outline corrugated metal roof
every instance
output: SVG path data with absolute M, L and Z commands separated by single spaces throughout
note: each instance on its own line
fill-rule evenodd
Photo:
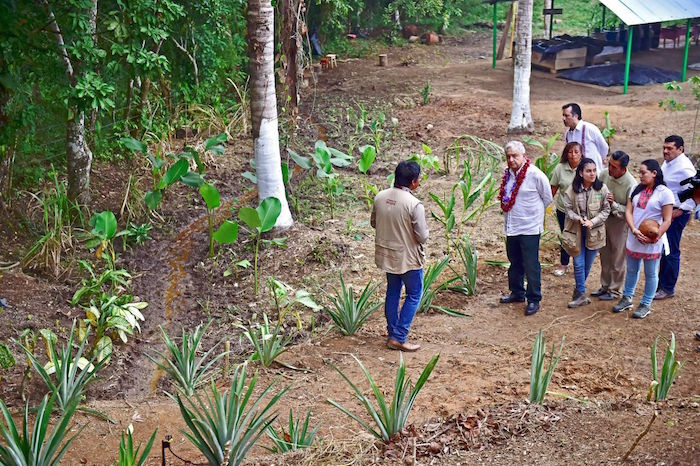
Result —
M 601 0 L 599 1 L 613 12 L 627 25 L 633 25 L 676 20 L 700 17 L 700 0 Z

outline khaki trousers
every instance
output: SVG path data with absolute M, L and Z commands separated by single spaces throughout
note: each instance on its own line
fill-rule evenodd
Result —
M 600 249 L 601 269 L 601 287 L 608 290 L 611 294 L 619 296 L 625 279 L 625 252 L 628 227 L 624 218 L 609 216 L 606 222 L 606 245 Z

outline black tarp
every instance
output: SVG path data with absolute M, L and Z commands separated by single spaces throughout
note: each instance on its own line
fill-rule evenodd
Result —
M 565 34 L 551 39 L 537 39 L 533 40 L 532 47 L 533 51 L 542 52 L 542 60 L 553 57 L 561 50 L 584 47 L 587 47 L 587 55 L 592 56 L 596 55 L 602 51 L 604 46 L 616 46 L 620 45 L 619 43 L 606 41 L 583 36 L 570 36 Z
M 594 84 L 606 87 L 624 84 L 624 73 L 625 65 L 621 63 L 619 64 L 609 64 L 597 65 L 567 70 L 559 73 L 557 77 L 575 81 Z M 680 73 L 650 66 L 631 64 L 630 69 L 629 84 L 636 85 L 644 85 L 674 81 L 680 81 L 681 76 Z

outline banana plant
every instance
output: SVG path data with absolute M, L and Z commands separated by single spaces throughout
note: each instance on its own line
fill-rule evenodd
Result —
M 262 233 L 272 230 L 281 212 L 281 201 L 275 197 L 271 196 L 262 201 L 257 208 L 243 207 L 238 211 L 238 218 L 250 229 L 254 242 L 254 292 L 257 296 L 258 288 L 258 275 L 259 271 L 258 264 L 259 247 Z
M 527 144 L 532 145 L 542 150 L 543 154 L 535 160 L 535 166 L 545 173 L 550 180 L 555 168 L 559 161 L 559 156 L 550 150 L 560 135 L 560 133 L 556 133 L 543 144 L 539 141 L 529 136 L 523 136 L 523 142 Z
M 209 256 L 213 258 L 214 252 L 214 241 L 223 244 L 231 244 L 237 240 L 239 224 L 226 219 L 215 232 L 214 229 L 215 211 L 221 204 L 220 195 L 216 187 L 209 183 L 204 182 L 199 186 L 199 191 L 206 205 L 208 218 L 209 252 Z
M 377 151 L 375 147 L 371 145 L 366 145 L 361 147 L 360 148 L 361 156 L 358 162 L 358 169 L 365 177 L 364 182 L 365 196 L 368 207 L 371 207 L 373 198 L 377 194 L 378 190 L 377 186 L 369 183 L 368 178 L 368 173 L 375 160 Z

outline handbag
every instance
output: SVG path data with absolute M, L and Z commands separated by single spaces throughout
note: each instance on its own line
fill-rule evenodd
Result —
M 581 251 L 581 229 L 579 225 L 576 225 L 575 231 L 568 230 L 566 226 L 567 223 L 572 224 L 567 217 L 565 224 L 565 226 L 561 234 L 561 247 L 572 257 L 578 256 Z M 576 212 L 580 217 L 580 212 L 577 199 L 574 199 L 574 207 Z

